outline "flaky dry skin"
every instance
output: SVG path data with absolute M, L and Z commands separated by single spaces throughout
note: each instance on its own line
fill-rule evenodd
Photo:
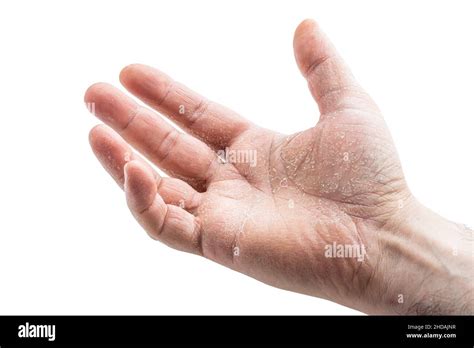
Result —
M 406 184 L 392 139 L 377 106 L 357 83 L 329 41 L 313 21 L 305 20 L 296 30 L 294 42 L 296 60 L 319 107 L 321 118 L 313 128 L 291 135 L 283 135 L 261 128 L 222 106 L 207 100 L 153 68 L 141 65 L 130 65 L 121 72 L 121 82 L 132 93 L 188 132 L 181 133 L 166 122 L 156 112 L 140 106 L 132 99 L 112 86 L 102 83 L 91 85 L 84 98 L 98 117 L 112 128 L 102 125 L 91 130 L 90 139 L 93 150 L 105 168 L 126 192 L 127 202 L 133 214 L 151 236 L 177 249 L 198 254 L 274 286 L 328 299 L 370 313 L 473 313 L 472 231 L 444 220 L 420 205 L 412 196 Z M 364 246 L 365 253 L 362 259 L 353 256 L 331 257 L 325 252 L 330 245 Z M 162 178 L 133 151 L 132 146 L 171 176 Z M 222 158 L 227 153 L 245 154 L 244 158 Z

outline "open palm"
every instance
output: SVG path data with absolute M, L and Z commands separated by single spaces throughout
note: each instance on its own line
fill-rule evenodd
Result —
M 133 214 L 151 236 L 177 249 L 199 254 L 272 285 L 345 303 L 348 293 L 367 291 L 379 258 L 374 232 L 390 223 L 397 210 L 411 199 L 391 137 L 375 104 L 357 83 L 331 44 L 313 21 L 306 20 L 296 29 L 294 45 L 297 62 L 319 107 L 321 117 L 315 127 L 292 135 L 283 135 L 256 126 L 227 108 L 207 100 L 153 68 L 141 65 L 130 65 L 121 72 L 121 81 L 130 92 L 176 123 L 188 133 L 182 133 L 165 122 L 159 114 L 138 104 L 116 88 L 104 83 L 95 84 L 87 90 L 85 100 L 92 105 L 97 116 L 112 128 L 97 125 L 91 132 L 90 139 L 94 152 L 111 175 L 125 190 L 128 204 Z M 363 245 L 367 253 L 363 260 L 355 258 L 331 258 L 324 252 L 335 243 L 339 245 Z M 132 146 L 170 176 L 162 178 L 137 154 L 132 151 Z

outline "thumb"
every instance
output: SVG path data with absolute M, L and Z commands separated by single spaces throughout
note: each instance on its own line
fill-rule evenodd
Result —
M 372 107 L 375 105 L 371 99 L 358 84 L 351 72 L 342 59 L 331 42 L 315 21 L 310 19 L 306 19 L 297 27 L 294 37 L 294 49 L 296 61 L 300 70 L 307 81 L 311 92 L 315 100 L 318 104 L 322 116 L 348 107 L 349 106 L 354 107 L 354 102 L 359 106 L 362 104 L 368 104 Z

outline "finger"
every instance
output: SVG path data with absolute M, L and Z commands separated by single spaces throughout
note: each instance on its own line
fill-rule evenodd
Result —
M 89 142 L 94 153 L 103 167 L 123 190 L 124 184 L 124 165 L 131 160 L 137 159 L 138 156 L 134 153 L 128 144 L 116 133 L 108 127 L 104 125 L 97 125 L 89 132 Z
M 162 177 L 147 164 L 139 155 L 135 154 L 128 144 L 116 133 L 105 125 L 99 125 L 92 129 L 89 136 L 91 146 L 95 155 L 106 170 L 122 189 L 124 188 L 124 168 L 126 164 L 131 161 L 137 161 L 147 168 L 153 174 L 158 192 L 163 199 L 165 203 L 179 206 L 184 209 L 192 211 L 197 208 L 201 200 L 201 194 L 195 190 L 189 185 L 183 181 L 175 178 Z
M 132 213 L 141 225 L 153 239 L 159 240 L 167 245 L 176 249 L 202 255 L 201 247 L 200 226 L 199 219 L 191 214 L 180 208 L 172 205 L 167 205 L 158 193 L 153 175 L 149 169 L 138 161 L 130 161 L 125 166 L 125 190 L 127 203 Z
M 329 113 L 341 110 L 348 107 L 354 107 L 354 105 L 375 108 L 375 105 L 366 92 L 361 88 L 348 68 L 328 38 L 319 27 L 315 21 L 307 19 L 301 23 L 295 31 L 294 42 L 294 48 L 296 60 L 300 70 L 307 80 L 311 92 L 319 107 L 322 116 Z
M 226 107 L 210 101 L 183 85 L 173 80 L 165 74 L 149 66 L 134 64 L 123 69 L 120 75 L 121 82 L 129 91 L 148 104 L 174 121 L 181 127 L 215 148 L 222 148 L 230 145 L 236 137 L 251 126 L 248 121 Z
M 111 85 L 100 83 L 92 86 L 86 91 L 85 100 L 89 105 L 94 105 L 95 115 L 115 130 L 129 143 L 141 152 L 154 163 L 171 175 L 180 177 L 197 186 L 204 185 L 211 177 L 217 159 L 216 155 L 208 146 L 192 136 L 179 132 L 153 111 L 140 106 L 129 97 Z

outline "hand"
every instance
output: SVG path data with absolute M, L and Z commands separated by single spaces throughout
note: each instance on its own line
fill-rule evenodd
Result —
M 471 232 L 445 221 L 418 204 L 408 189 L 393 142 L 378 108 L 369 96 L 358 84 L 327 38 L 313 21 L 305 20 L 296 30 L 294 44 L 297 63 L 320 110 L 320 119 L 314 127 L 292 135 L 283 135 L 258 127 L 234 112 L 197 94 L 153 68 L 141 65 L 130 65 L 121 72 L 120 81 L 130 92 L 188 132 L 182 133 L 165 122 L 159 114 L 138 104 L 132 99 L 112 86 L 102 83 L 91 86 L 86 93 L 85 101 L 93 104 L 96 115 L 109 126 L 97 126 L 91 131 L 90 139 L 93 150 L 105 168 L 124 190 L 130 210 L 151 237 L 177 249 L 198 254 L 277 287 L 325 298 L 370 313 L 472 312 L 472 271 L 469 266 L 469 246 L 464 242 L 459 244 L 457 257 L 452 257 L 448 244 L 454 240 L 461 240 Z M 456 284 L 456 290 L 446 292 L 449 304 L 432 298 L 435 291 Z M 170 176 L 162 177 L 133 151 L 132 146 Z M 422 227 L 430 225 L 440 232 L 434 237 Z

